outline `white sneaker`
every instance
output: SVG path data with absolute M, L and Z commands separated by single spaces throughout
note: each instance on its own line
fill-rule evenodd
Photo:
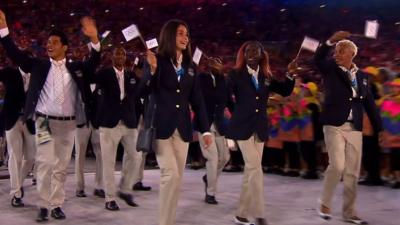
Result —
M 369 223 L 356 216 L 354 216 L 350 218 L 345 218 L 344 221 L 350 223 L 363 225 L 367 225 Z
M 317 209 L 319 210 L 317 210 L 320 217 L 325 220 L 329 220 L 332 219 L 332 215 L 328 213 L 325 213 L 321 212 L 320 208 Z
M 243 222 L 237 219 L 236 215 L 234 218 L 234 220 L 235 224 L 240 225 L 254 225 L 254 223 L 248 222 Z

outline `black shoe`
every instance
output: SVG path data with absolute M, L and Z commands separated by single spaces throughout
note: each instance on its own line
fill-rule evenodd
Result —
M 267 225 L 268 224 L 266 220 L 267 219 L 261 218 L 257 218 L 255 221 L 255 225 Z
M 362 180 L 358 182 L 359 185 L 372 186 L 381 186 L 383 185 L 383 181 L 379 179 L 380 180 L 373 180 L 368 178 L 363 180 Z
M 138 182 L 133 186 L 133 190 L 138 191 L 150 191 L 152 188 L 149 186 L 144 186 L 142 182 Z
M 238 166 L 229 165 L 227 166 L 223 169 L 223 172 L 240 172 L 243 170 Z
M 95 189 L 94 191 L 94 195 L 100 198 L 105 198 L 105 193 L 103 189 Z
M 118 192 L 118 197 L 119 197 L 125 201 L 127 205 L 128 204 L 130 206 L 134 207 L 138 207 L 138 203 L 137 205 L 133 200 L 133 196 L 131 194 L 127 194 L 120 192 Z
M 76 193 L 76 197 L 87 197 L 86 192 L 85 194 L 84 190 L 77 190 Z
M 272 174 L 273 172 L 273 168 L 267 167 L 263 167 L 263 172 L 267 174 Z
M 206 194 L 205 199 L 204 201 L 209 204 L 216 205 L 218 204 L 218 200 L 217 202 L 215 196 L 210 195 Z
M 288 172 L 284 175 L 291 177 L 299 177 L 300 175 L 301 174 L 297 171 L 290 171 Z
M 56 207 L 58 208 L 54 208 L 51 212 L 51 217 L 55 218 L 53 219 L 62 220 L 66 218 L 66 217 L 64 213 L 60 207 Z
M 114 211 L 118 211 L 119 209 L 119 207 L 117 203 L 113 200 L 114 201 L 107 202 L 105 203 L 105 207 L 107 210 Z
M 318 174 L 314 171 L 310 171 L 306 173 L 302 176 L 303 179 L 307 179 L 312 180 L 319 179 L 319 178 Z
M 21 194 L 21 198 L 25 197 L 24 196 L 24 188 L 22 186 L 20 189 Z
M 285 174 L 284 170 L 280 168 L 273 168 L 272 171 L 273 169 L 272 173 L 277 175 L 281 175 L 284 176 Z
M 396 189 L 400 189 L 400 181 L 398 181 L 394 183 L 391 187 L 391 188 Z
M 0 162 L 0 167 L 4 165 L 4 161 L 2 159 Z
M 46 208 L 40 208 L 36 219 L 36 222 L 40 222 L 38 223 L 48 221 L 48 209 Z
M 11 205 L 14 207 L 18 208 L 20 207 L 24 207 L 24 202 L 23 204 L 22 198 L 18 198 L 14 196 L 11 200 Z

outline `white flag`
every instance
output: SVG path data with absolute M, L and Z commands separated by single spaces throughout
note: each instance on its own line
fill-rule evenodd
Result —
M 111 31 L 110 30 L 106 30 L 101 36 L 102 39 L 104 39 L 109 35 Z
M 305 36 L 303 41 L 301 45 L 301 48 L 304 49 L 314 52 L 316 51 L 319 46 L 319 41 L 309 37 Z
M 203 52 L 198 48 L 196 47 L 195 51 L 193 55 L 193 62 L 197 64 L 198 65 L 199 65 Z
M 379 23 L 375 20 L 374 21 L 368 20 L 367 19 L 365 26 L 365 33 L 364 33 L 366 37 L 376 39 L 377 37 L 379 27 Z
M 231 139 L 226 139 L 227 141 L 227 145 L 229 149 L 235 149 L 236 147 L 235 141 L 234 141 Z
M 146 41 L 147 48 L 150 49 L 157 47 L 158 47 L 158 43 L 156 38 L 153 38 L 153 39 Z
M 124 34 L 125 39 L 127 42 L 141 35 L 140 34 L 140 33 L 136 25 L 134 24 L 133 24 L 128 27 L 122 30 L 123 36 Z
M 96 88 L 96 84 L 90 84 L 90 87 L 92 94 Z

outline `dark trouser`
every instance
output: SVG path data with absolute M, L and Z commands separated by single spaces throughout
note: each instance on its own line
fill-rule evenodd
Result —
M 390 154 L 391 160 L 391 167 L 392 171 L 400 171 L 400 147 L 396 148 L 390 148 L 391 152 Z
M 367 171 L 368 175 L 368 179 L 374 181 L 378 181 L 381 179 L 380 176 L 380 157 L 381 153 L 380 152 L 379 141 L 378 136 L 374 135 L 375 136 L 363 136 L 363 145 L 362 150 L 363 154 L 362 161 L 363 168 Z
M 284 168 L 285 162 L 285 157 L 283 149 L 274 148 L 264 147 L 263 161 L 262 162 L 263 166 L 269 167 L 269 168 L 273 167 Z
M 300 144 L 300 149 L 302 156 L 304 160 L 307 164 L 308 170 L 310 172 L 315 172 L 317 167 L 317 152 L 316 145 L 314 141 L 302 141 Z
M 189 144 L 188 157 L 191 163 L 193 164 L 193 162 L 201 163 L 203 160 L 204 159 L 202 155 L 200 145 L 198 141 L 194 142 L 192 142 Z
M 284 142 L 284 151 L 288 153 L 289 161 L 289 169 L 294 170 L 299 170 L 300 168 L 300 156 L 297 142 Z

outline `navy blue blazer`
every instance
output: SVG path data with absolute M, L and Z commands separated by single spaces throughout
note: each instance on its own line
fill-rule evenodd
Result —
M 268 81 L 262 72 L 259 73 L 258 78 L 258 82 L 259 86 L 258 91 L 253 83 L 251 76 L 246 69 L 240 71 L 236 70 L 231 71 L 228 78 L 228 88 L 232 94 L 229 96 L 234 96 L 235 106 L 229 123 L 226 137 L 235 140 L 248 140 L 253 134 L 257 134 L 258 138 L 262 141 L 267 141 L 268 135 L 267 104 L 270 92 L 274 92 L 284 96 L 289 96 L 293 90 L 295 81 L 291 80 L 286 77 L 284 81 L 280 82 L 276 80 Z
M 190 107 L 195 112 L 198 123 L 198 130 L 202 133 L 209 131 L 209 125 L 205 105 L 202 96 L 195 68 L 193 64 L 187 65 L 182 65 L 184 70 L 184 74 L 179 81 L 171 60 L 167 58 L 157 55 L 157 69 L 154 75 L 151 75 L 149 65 L 145 65 L 144 72 L 143 85 L 147 88 L 147 92 L 154 95 L 157 107 L 155 113 L 155 119 L 154 123 L 156 128 L 156 139 L 167 139 L 172 136 L 173 133 L 177 128 L 184 142 L 190 142 L 193 137 L 193 129 L 190 112 Z
M 98 126 L 103 127 L 112 128 L 116 126 L 120 120 L 129 128 L 137 128 L 138 122 L 137 104 L 140 99 L 138 86 L 140 81 L 133 72 L 125 70 L 124 75 L 124 86 L 125 96 L 121 101 L 120 96 L 120 90 L 118 81 L 115 70 L 112 66 L 111 68 L 102 69 L 93 77 L 92 82 L 97 83 L 97 106 L 96 121 Z
M 198 77 L 202 93 L 206 108 L 208 121 L 210 126 L 214 123 L 219 134 L 221 135 L 225 135 L 227 126 L 224 116 L 224 110 L 228 103 L 229 95 L 226 80 L 223 75 L 215 75 L 215 86 L 214 81 L 210 73 L 201 73 Z M 197 131 L 197 117 L 195 117 L 195 128 Z
M 27 95 L 23 119 L 26 120 L 30 118 L 33 118 L 38 100 L 48 75 L 51 65 L 50 59 L 46 58 L 31 58 L 20 50 L 19 49 L 12 40 L 9 34 L 0 40 L 8 56 L 16 64 L 21 67 L 23 71 L 31 73 L 31 77 Z M 66 67 L 71 75 L 77 86 L 80 96 L 79 100 L 75 106 L 76 122 L 80 124 L 87 122 L 87 118 L 90 113 L 90 107 L 88 107 L 88 103 L 89 99 L 84 88 L 87 88 L 85 76 L 93 73 L 100 62 L 100 52 L 92 50 L 89 58 L 85 61 L 80 61 L 70 62 L 67 59 Z
M 4 83 L 6 89 L 6 93 L 4 97 L 4 103 L 2 113 L 4 117 L 5 123 L 5 129 L 10 130 L 15 124 L 19 118 L 22 114 L 25 105 L 26 95 L 24 88 L 23 78 L 19 70 L 9 67 L 8 67 L 0 71 L 0 81 Z M 26 123 L 27 127 L 31 134 L 34 134 L 35 132 L 34 124 L 32 120 L 27 120 Z
M 321 121 L 324 125 L 341 126 L 347 121 L 350 111 L 352 109 L 354 126 L 356 130 L 361 131 L 362 129 L 363 113 L 365 110 L 375 131 L 378 132 L 382 130 L 381 120 L 373 97 L 370 91 L 368 79 L 368 75 L 359 70 L 356 75 L 358 90 L 357 96 L 353 97 L 351 82 L 346 72 L 343 71 L 336 63 L 334 59 L 328 58 L 328 54 L 331 48 L 327 44 L 322 44 L 316 51 L 314 59 L 317 66 L 323 75 L 325 98 L 322 105 Z

